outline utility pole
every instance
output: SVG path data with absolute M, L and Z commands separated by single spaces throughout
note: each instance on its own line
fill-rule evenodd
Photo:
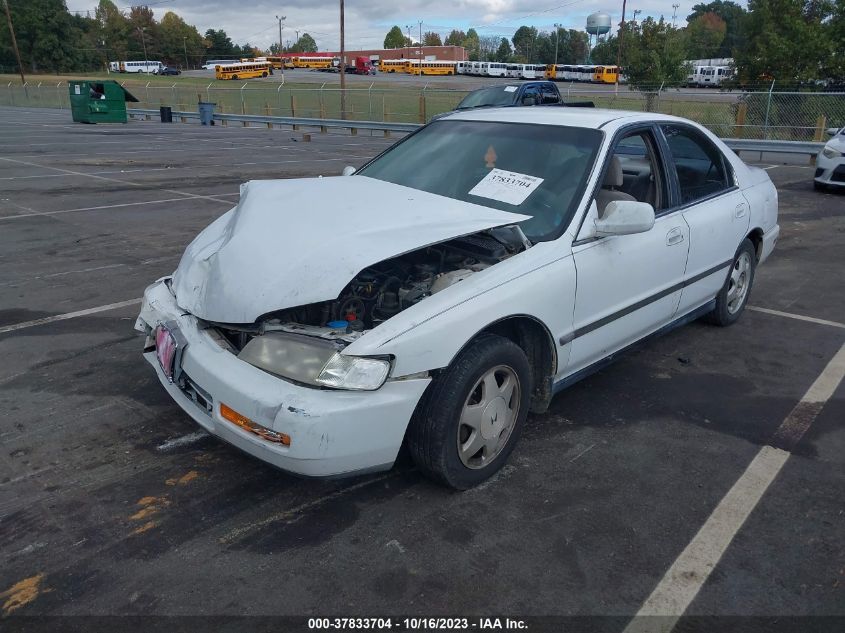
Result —
M 407 54 L 407 58 L 410 59 L 412 42 L 411 37 L 411 27 L 410 25 L 406 25 L 407 35 L 407 47 L 408 49 Z
M 346 72 L 345 51 L 345 29 L 344 6 L 344 0 L 340 0 L 340 84 L 341 92 L 340 97 L 341 119 L 346 119 L 346 83 L 345 76 Z
M 281 58 L 283 51 L 283 42 L 282 38 L 283 22 L 286 18 L 286 16 L 281 16 L 275 15 L 279 25 L 279 49 L 278 53 Z M 284 64 L 282 64 L 282 69 L 284 68 Z
M 637 20 L 637 16 L 642 13 L 642 12 L 643 11 L 638 9 L 633 11 L 633 16 L 632 23 L 636 24 Z
M 148 62 L 147 51 L 146 52 L 145 40 L 144 31 L 145 27 L 138 27 L 138 31 L 140 32 L 142 39 L 142 44 L 144 53 L 144 57 L 145 65 L 146 67 L 146 62 Z
M 622 53 L 623 39 L 625 26 L 625 22 L 626 0 L 623 0 L 622 13 L 620 28 L 618 34 L 617 64 L 616 83 L 618 89 L 619 77 L 622 71 L 622 59 L 621 57 Z
M 676 22 L 677 9 L 681 6 L 677 3 L 676 3 L 672 5 L 673 9 L 672 24 L 673 28 L 675 28 Z
M 21 78 L 25 93 L 26 93 L 26 82 L 23 71 L 23 67 L 17 44 L 14 30 L 10 11 L 7 0 L 3 0 L 8 26 L 10 32 L 11 40 L 18 65 Z
M 189 69 L 189 64 L 187 50 L 186 45 L 186 41 L 187 37 L 183 35 L 183 47 L 185 56 L 186 68 L 187 69 Z
M 555 23 L 554 25 L 556 32 L 556 38 L 555 53 L 554 62 L 556 66 L 558 59 L 558 54 L 559 36 L 560 32 L 561 24 Z
M 299 30 L 295 30 L 296 38 L 294 46 L 295 44 L 295 46 L 299 44 Z
M 423 22 L 419 20 L 419 64 L 418 68 L 420 77 L 422 74 L 423 50 L 422 30 L 422 26 Z

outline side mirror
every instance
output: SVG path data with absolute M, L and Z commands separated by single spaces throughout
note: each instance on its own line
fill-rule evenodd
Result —
M 649 204 L 635 201 L 610 201 L 606 207 L 603 217 L 595 221 L 596 235 L 600 236 L 623 235 L 647 232 L 653 227 L 655 220 L 654 208 Z
M 839 129 L 837 128 L 829 128 L 826 130 L 826 134 L 831 137 L 835 136 L 838 133 Z
M 348 165 L 343 168 L 341 175 L 344 176 L 349 176 L 353 175 L 356 171 L 356 168 Z

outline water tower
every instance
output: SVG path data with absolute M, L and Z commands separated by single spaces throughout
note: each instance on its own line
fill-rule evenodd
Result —
M 611 18 L 609 14 L 597 12 L 587 16 L 586 27 L 587 34 L 596 35 L 596 36 L 605 34 L 610 31 L 611 23 Z
M 601 12 L 597 12 L 588 16 L 586 22 L 586 31 L 590 36 L 591 41 L 593 36 L 596 36 L 596 43 L 598 43 L 600 36 L 608 34 L 611 27 L 611 18 L 609 14 Z

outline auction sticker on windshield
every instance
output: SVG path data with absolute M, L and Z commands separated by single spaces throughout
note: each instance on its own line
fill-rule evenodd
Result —
M 532 176 L 494 168 L 477 184 L 468 193 L 473 195 L 495 200 L 516 206 L 520 205 L 545 179 Z

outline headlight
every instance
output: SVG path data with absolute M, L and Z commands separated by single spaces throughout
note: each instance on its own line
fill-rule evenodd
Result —
M 389 361 L 375 358 L 349 356 L 336 353 L 325 365 L 317 378 L 317 382 L 323 385 L 341 389 L 364 390 L 374 390 L 379 388 L 386 380 L 390 367 Z
M 830 147 L 825 147 L 822 152 L 825 157 L 831 159 L 837 158 L 842 156 L 842 152 L 841 152 Z
M 310 340 L 305 337 L 276 332 L 254 337 L 246 344 L 238 355 L 238 358 L 270 373 L 302 383 L 316 385 L 316 379 L 323 368 L 336 352 L 337 348 L 328 341 Z
M 389 361 L 375 358 L 349 356 L 340 354 L 336 345 L 332 342 L 284 333 L 273 332 L 252 338 L 238 354 L 238 358 L 269 373 L 304 384 L 354 390 L 376 390 L 385 382 L 390 366 Z

